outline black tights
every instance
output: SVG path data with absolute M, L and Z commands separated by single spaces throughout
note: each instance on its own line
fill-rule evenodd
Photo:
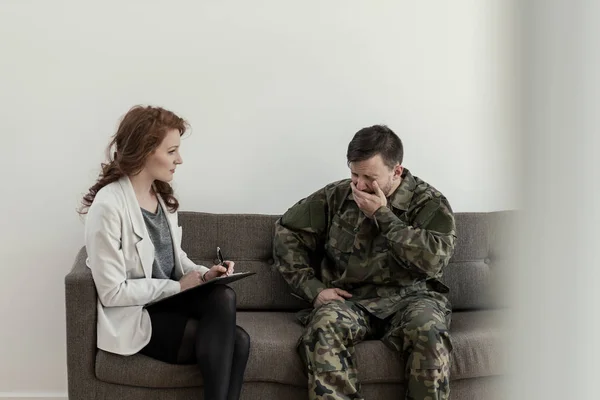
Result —
M 150 342 L 140 353 L 168 362 L 180 364 L 197 363 L 203 376 L 205 400 L 239 400 L 244 374 L 249 354 L 250 340 L 245 330 L 236 325 L 236 296 L 234 290 L 225 285 L 215 284 L 185 293 L 157 307 L 149 309 L 153 330 Z
M 183 363 L 191 361 L 190 356 L 194 356 L 201 370 L 204 382 L 205 400 L 238 400 L 240 396 L 245 369 L 249 354 L 250 338 L 244 329 L 236 325 L 236 303 L 235 292 L 229 287 L 222 285 L 213 285 L 212 289 L 203 296 L 198 296 L 188 303 L 192 319 L 188 319 L 178 357 L 178 362 Z

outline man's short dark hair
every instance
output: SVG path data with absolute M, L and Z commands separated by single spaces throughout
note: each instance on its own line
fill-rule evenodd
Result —
M 357 162 L 366 160 L 380 153 L 384 163 L 390 168 L 394 168 L 395 164 L 402 164 L 403 158 L 403 147 L 402 142 L 398 136 L 390 129 L 384 125 L 374 125 L 374 126 L 363 128 L 356 133 L 348 146 L 347 155 L 347 163 Z

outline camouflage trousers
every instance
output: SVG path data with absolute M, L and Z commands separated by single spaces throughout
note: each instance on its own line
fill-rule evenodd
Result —
M 313 310 L 304 321 L 306 328 L 298 343 L 298 352 L 305 365 L 308 376 L 309 400 L 321 399 L 328 400 L 364 399 L 360 392 L 354 346 L 365 339 L 380 339 L 389 347 L 403 354 L 406 365 L 405 375 L 406 399 L 415 400 L 448 400 L 450 391 L 449 384 L 450 355 L 452 347 L 448 330 L 450 322 L 450 311 L 443 297 L 419 294 L 403 300 L 401 307 L 395 314 L 384 320 L 376 318 L 351 301 L 340 302 L 336 301 L 325 304 Z

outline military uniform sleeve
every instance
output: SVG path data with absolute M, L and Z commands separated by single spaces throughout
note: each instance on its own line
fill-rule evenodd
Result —
M 323 189 L 302 200 L 289 209 L 276 223 L 273 247 L 274 265 L 291 288 L 295 294 L 312 303 L 319 292 L 326 288 L 323 282 L 315 276 L 315 272 L 310 262 L 312 254 L 317 250 L 326 234 L 327 222 L 327 204 L 325 190 Z
M 429 198 L 415 213 L 414 217 L 410 224 L 403 223 L 388 207 L 381 207 L 374 215 L 381 232 L 388 241 L 388 245 L 394 257 L 398 260 L 400 265 L 404 266 L 413 271 L 432 277 L 439 278 L 443 269 L 448 263 L 454 251 L 456 236 L 455 219 L 449 204 L 443 196 Z

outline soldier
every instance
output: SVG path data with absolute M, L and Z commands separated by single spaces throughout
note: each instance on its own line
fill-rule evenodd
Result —
M 398 136 L 386 126 L 376 125 L 359 130 L 348 145 L 347 158 L 352 178 L 332 183 L 296 203 L 277 221 L 273 248 L 276 267 L 296 295 L 311 303 L 314 308 L 301 311 L 298 316 L 305 329 L 297 344 L 297 349 L 308 374 L 309 399 L 363 399 L 358 379 L 354 345 L 365 339 L 380 339 L 390 348 L 403 354 L 406 365 L 405 375 L 406 399 L 448 399 L 451 344 L 449 333 L 451 307 L 445 295 L 450 290 L 439 280 L 454 251 L 456 236 L 453 212 L 446 198 L 432 186 L 413 175 L 403 165 L 403 145 Z

